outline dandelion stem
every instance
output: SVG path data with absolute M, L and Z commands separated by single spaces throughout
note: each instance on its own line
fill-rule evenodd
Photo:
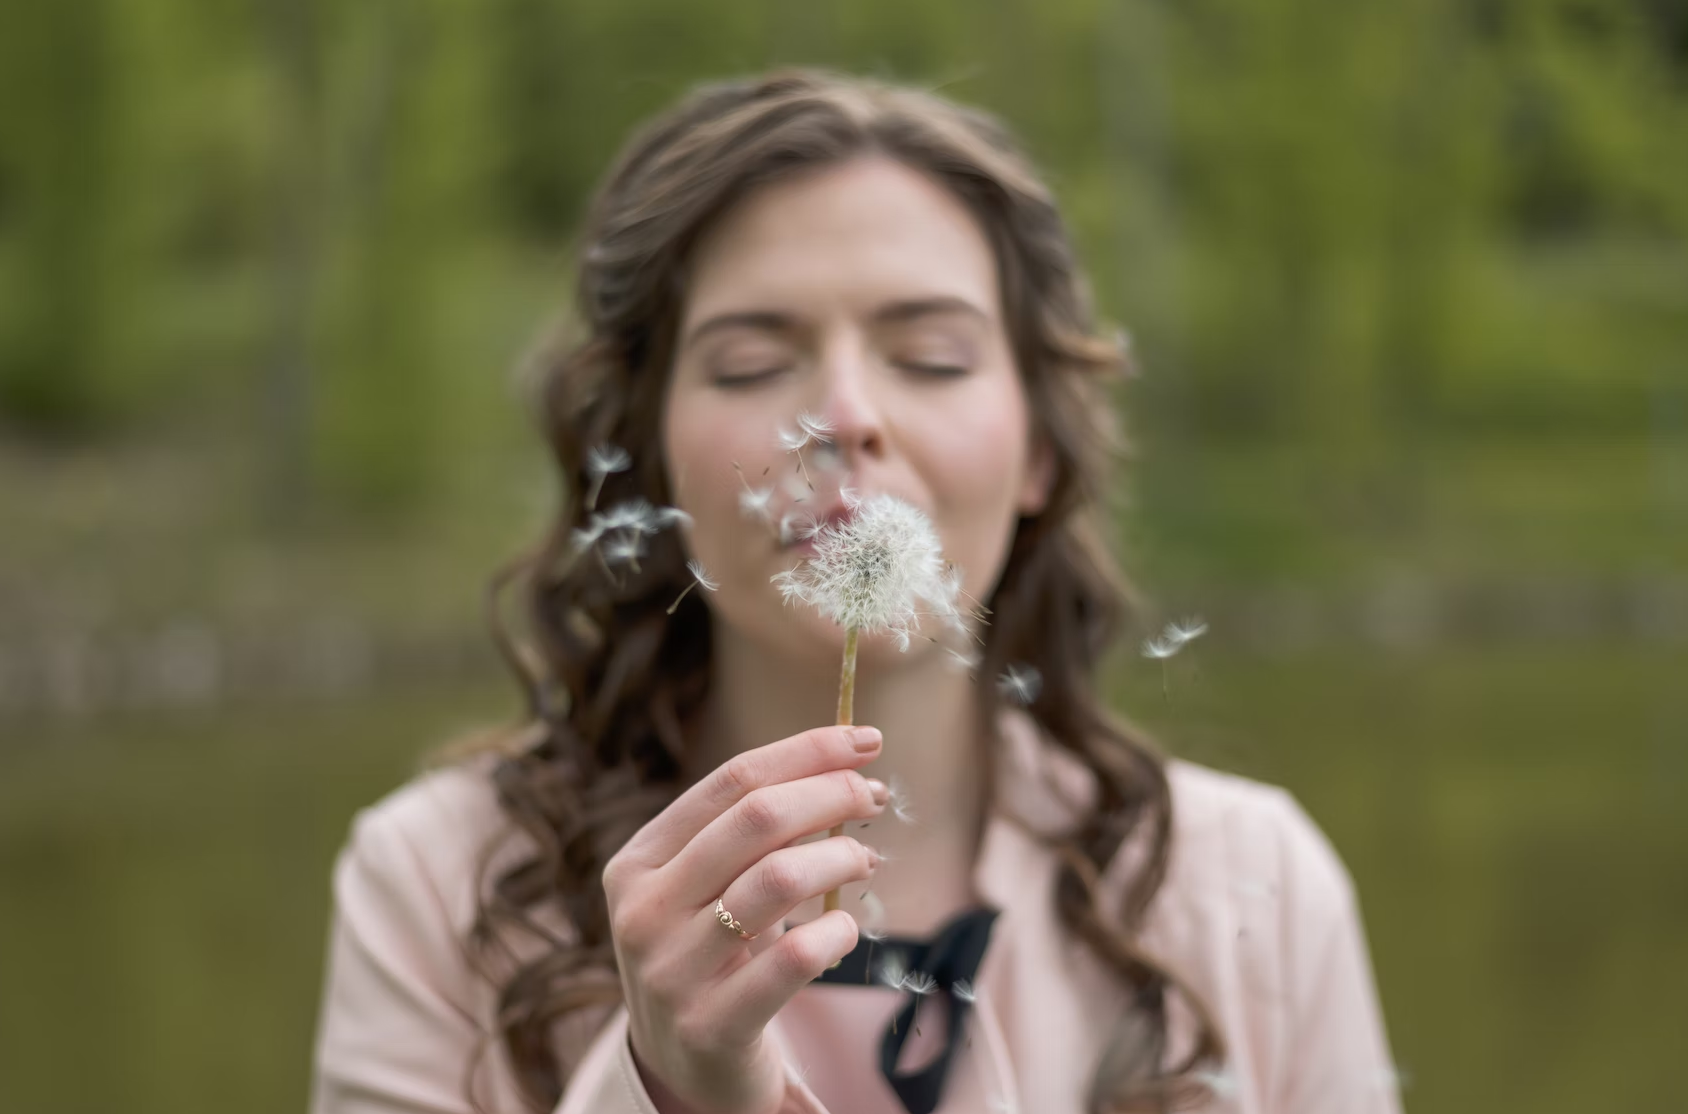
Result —
M 596 472 L 594 476 L 594 480 L 586 501 L 586 510 L 594 510 L 606 478 L 606 473 Z
M 853 703 L 856 675 L 856 666 L 859 626 L 850 626 L 846 631 L 842 663 L 836 721 L 839 726 L 853 725 Z M 840 890 L 835 888 L 825 894 L 824 910 L 829 912 L 840 907 Z M 835 837 L 844 835 L 844 824 L 839 824 L 831 829 L 830 835 Z
M 687 586 L 666 610 L 667 615 L 673 615 L 686 595 L 697 585 L 697 581 L 693 579 Z

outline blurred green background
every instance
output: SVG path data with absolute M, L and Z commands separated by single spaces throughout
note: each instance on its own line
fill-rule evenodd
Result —
M 515 710 L 477 614 L 486 574 L 537 531 L 554 492 L 511 369 L 567 300 L 570 237 L 588 192 L 631 126 L 699 80 L 803 62 L 920 83 L 998 112 L 1017 128 L 1061 195 L 1105 318 L 1129 328 L 1144 372 L 1125 398 L 1141 458 L 1121 476 L 1120 544 L 1162 618 L 1200 612 L 1213 630 L 1163 670 L 1124 646 L 1109 671 L 1112 698 L 1182 755 L 1288 786 L 1331 835 L 1356 878 L 1407 1106 L 1421 1112 L 1682 1111 L 1688 991 L 1688 6 L 1680 0 L 1192 0 L 1188 2 L 837 0 L 366 0 L 0 0 L 0 1111 L 285 1112 L 303 1107 L 328 910 L 328 869 L 353 811 L 402 781 L 430 747 Z

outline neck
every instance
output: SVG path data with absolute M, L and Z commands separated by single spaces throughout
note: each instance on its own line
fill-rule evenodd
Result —
M 893 658 L 877 669 L 859 661 L 853 721 L 879 728 L 884 738 L 881 755 L 860 771 L 899 787 L 914 821 L 902 823 L 889 811 L 867 826 L 851 823 L 845 832 L 882 851 L 889 860 L 879 871 L 873 889 L 885 907 L 884 927 L 893 932 L 926 932 L 971 900 L 973 867 L 984 810 L 982 764 L 989 753 L 975 704 L 974 681 L 950 665 L 940 651 Z M 816 672 L 812 664 L 768 653 L 716 625 L 711 690 L 694 739 L 694 776 L 702 776 L 733 755 L 835 721 L 839 672 Z M 845 887 L 845 908 L 855 910 L 861 887 Z

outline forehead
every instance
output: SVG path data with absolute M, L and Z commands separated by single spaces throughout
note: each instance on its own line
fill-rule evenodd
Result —
M 994 255 L 982 229 L 966 206 L 945 187 L 920 171 L 883 157 L 865 157 L 762 185 L 736 204 L 703 236 L 693 256 L 684 327 L 717 313 L 768 308 L 814 318 L 832 314 L 865 315 L 888 300 L 950 297 L 965 300 L 998 318 L 998 287 Z

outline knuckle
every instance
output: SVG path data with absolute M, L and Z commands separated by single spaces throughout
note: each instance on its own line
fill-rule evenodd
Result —
M 875 807 L 866 777 L 853 770 L 842 770 L 835 773 L 833 777 L 848 805 L 855 810 L 874 810 Z
M 775 953 L 781 974 L 790 980 L 811 980 L 819 974 L 828 960 L 819 942 L 812 938 L 811 933 L 785 935 Z
M 774 796 L 765 790 L 757 790 L 746 797 L 735 806 L 735 821 L 741 835 L 753 840 L 764 839 L 778 832 L 781 822 L 782 810 Z
M 735 803 L 751 794 L 760 784 L 760 764 L 746 753 L 740 753 L 719 766 L 717 791 L 721 799 L 728 803 Z
M 601 876 L 601 881 L 607 897 L 613 902 L 616 895 L 622 892 L 630 869 L 622 852 L 617 852 L 604 865 Z
M 782 905 L 803 898 L 804 874 L 789 856 L 772 856 L 762 863 L 760 885 L 765 898 L 775 905 Z
M 623 901 L 611 907 L 609 919 L 612 937 L 629 954 L 642 954 L 645 948 L 644 925 L 649 923 L 649 918 L 643 916 L 635 902 Z

